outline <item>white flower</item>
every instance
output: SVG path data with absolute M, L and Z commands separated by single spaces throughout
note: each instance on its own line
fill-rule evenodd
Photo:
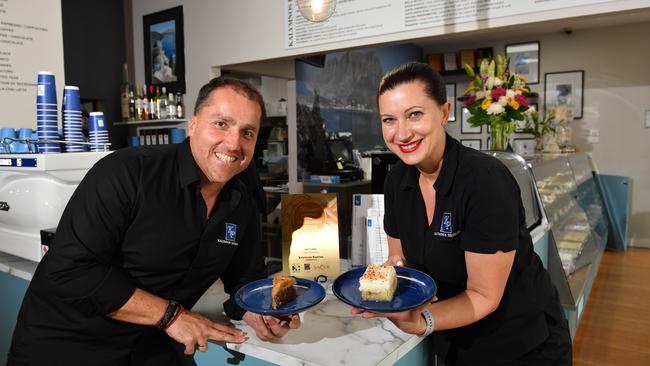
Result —
M 516 93 L 515 92 L 514 90 L 510 89 L 509 88 L 506 92 L 506 97 L 512 99 L 514 98 Z
M 498 101 L 498 105 L 499 104 L 505 107 L 506 106 L 508 102 L 508 98 L 505 96 L 501 96 Z
M 532 113 L 536 112 L 536 110 L 534 106 L 529 106 L 529 108 L 523 113 L 530 116 Z
M 503 81 L 497 77 L 495 77 L 494 80 L 494 86 L 497 87 L 502 85 L 503 83 Z
M 557 123 L 566 123 L 570 122 L 573 118 L 573 115 L 572 110 L 566 107 L 556 107 L 555 110 L 555 119 Z
M 475 94 L 476 95 L 476 99 L 479 100 L 485 97 L 486 96 L 486 92 L 484 91 L 480 91 Z
M 488 108 L 486 112 L 488 113 L 486 114 L 496 115 L 504 112 L 505 111 L 504 106 L 498 103 L 492 103 Z

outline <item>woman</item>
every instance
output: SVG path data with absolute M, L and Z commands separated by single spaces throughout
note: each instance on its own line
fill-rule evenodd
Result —
M 433 277 L 438 285 L 437 299 L 418 308 L 396 314 L 376 314 L 353 308 L 353 312 L 366 318 L 386 317 L 407 333 L 427 335 L 433 331 L 435 353 L 444 359 L 446 365 L 532 365 L 537 364 L 570 365 L 572 357 L 570 335 L 556 291 L 538 256 L 534 252 L 531 238 L 525 223 L 524 211 L 517 183 L 506 167 L 493 157 L 463 146 L 444 132 L 451 105 L 446 101 L 445 86 L 436 71 L 422 63 L 406 63 L 388 72 L 381 81 L 378 92 L 378 102 L 384 140 L 388 146 L 401 160 L 387 175 L 385 185 L 385 216 L 384 225 L 389 245 L 389 265 L 404 265 L 424 271 Z

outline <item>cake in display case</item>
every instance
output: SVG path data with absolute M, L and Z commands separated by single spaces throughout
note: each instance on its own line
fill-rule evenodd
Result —
M 601 258 L 607 242 L 608 224 L 601 195 L 596 185 L 593 166 L 587 154 L 559 154 L 557 155 L 541 155 L 529 160 L 531 164 L 536 186 L 547 218 L 550 224 L 549 251 L 549 272 L 558 290 L 568 318 L 572 334 L 574 334 L 585 303 L 588 297 L 600 263 Z M 561 267 L 564 272 L 561 276 L 555 268 Z

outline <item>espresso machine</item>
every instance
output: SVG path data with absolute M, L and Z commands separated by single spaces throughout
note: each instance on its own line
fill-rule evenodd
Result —
M 45 251 L 41 246 L 41 230 L 56 227 L 67 203 L 72 194 L 89 169 L 99 160 L 111 152 L 89 152 L 42 154 L 0 154 L 0 251 L 34 261 L 40 261 Z

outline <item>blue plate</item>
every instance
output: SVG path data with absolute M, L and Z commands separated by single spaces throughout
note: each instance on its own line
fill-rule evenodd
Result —
M 273 280 L 269 278 L 255 281 L 248 284 L 240 288 L 235 295 L 235 302 L 244 309 L 255 313 L 274 316 L 278 317 L 285 316 L 301 312 L 321 302 L 325 296 L 325 290 L 321 285 L 311 280 L 296 278 L 297 284 L 294 286 L 298 295 L 295 299 L 284 304 L 277 310 L 271 309 L 272 298 L 271 293 L 273 284 Z
M 436 294 L 437 288 L 436 284 L 432 278 L 426 274 L 417 270 L 405 267 L 395 267 L 398 280 L 397 287 L 392 301 L 362 301 L 359 289 L 359 280 L 367 268 L 363 267 L 346 272 L 339 276 L 333 284 L 332 288 L 334 295 L 342 301 L 356 308 L 379 313 L 389 313 L 405 311 L 419 306 L 430 300 Z

